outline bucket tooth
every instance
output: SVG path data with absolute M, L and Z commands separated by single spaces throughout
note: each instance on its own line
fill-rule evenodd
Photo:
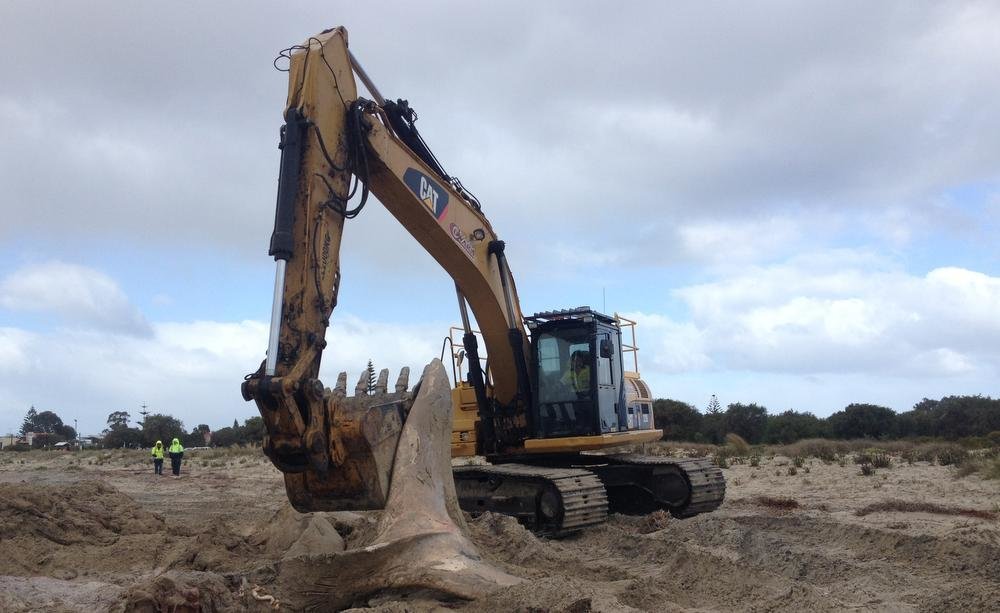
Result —
M 383 395 L 387 393 L 387 386 L 389 374 L 389 370 L 385 368 L 380 371 L 375 388 L 375 393 L 378 394 Z
M 346 397 L 347 373 L 343 371 L 339 373 L 336 384 L 331 394 L 336 398 L 341 399 Z
M 405 393 L 408 388 L 410 369 L 408 366 L 402 368 L 400 372 L 399 376 L 395 385 L 395 393 L 400 394 Z
M 354 396 L 363 396 L 367 395 L 369 379 L 368 378 L 368 371 L 366 366 L 362 371 L 358 381 L 355 387 Z

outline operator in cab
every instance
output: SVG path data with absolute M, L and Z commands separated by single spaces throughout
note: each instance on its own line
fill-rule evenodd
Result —
M 562 376 L 561 381 L 568 386 L 579 395 L 589 394 L 590 388 L 590 379 L 589 352 L 585 351 L 574 351 L 571 357 L 570 367 Z

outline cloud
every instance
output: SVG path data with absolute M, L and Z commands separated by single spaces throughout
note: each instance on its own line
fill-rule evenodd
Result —
M 960 268 L 936 268 L 920 278 L 892 268 L 884 262 L 878 267 L 867 255 L 841 251 L 839 266 L 832 266 L 837 260 L 837 254 L 797 259 L 773 266 L 749 268 L 718 281 L 681 288 L 675 292 L 685 303 L 707 353 L 718 368 L 764 372 L 812 374 L 831 373 L 879 373 L 892 376 L 945 377 L 974 371 L 984 375 L 1000 371 L 1000 323 L 994 314 L 1000 311 L 1000 278 Z
M 712 358 L 707 354 L 706 340 L 701 330 L 689 322 L 680 322 L 663 315 L 638 312 L 622 313 L 627 318 L 637 322 L 636 341 L 640 349 L 640 372 L 663 375 L 705 370 L 713 368 Z M 631 344 L 630 334 L 623 334 L 623 341 L 627 344 Z M 631 370 L 630 358 L 625 356 L 626 369 Z
M 742 265 L 776 255 L 786 253 L 790 246 L 801 240 L 801 232 L 798 224 L 785 217 L 773 217 L 761 220 L 711 221 L 694 222 L 680 226 L 676 231 L 682 250 L 689 258 L 719 265 L 738 263 Z
M 84 266 L 55 261 L 29 265 L 17 270 L 0 280 L 0 308 L 16 311 L 40 312 L 54 314 L 68 322 L 110 331 L 117 331 L 140 336 L 148 335 L 151 330 L 149 324 L 113 279 L 101 272 Z
M 910 220 L 950 186 L 997 178 L 1000 144 L 980 137 L 1000 130 L 1000 77 L 987 59 L 996 56 L 1000 10 L 990 4 L 874 6 L 862 17 L 841 7 L 801 7 L 779 2 L 758 6 L 753 15 L 701 6 L 682 9 L 652 2 L 625 12 L 598 4 L 463 5 L 444 2 L 423 6 L 419 15 L 387 20 L 362 7 L 344 6 L 338 15 L 350 28 L 352 47 L 385 94 L 407 97 L 420 112 L 423 133 L 446 166 L 480 196 L 499 231 L 514 243 L 540 242 L 556 227 L 566 231 L 578 249 L 615 239 L 629 250 L 627 224 L 689 227 L 767 220 L 795 204 L 804 219 L 823 210 L 874 221 L 873 231 L 895 246 L 915 239 Z M 3 232 L 45 232 L 51 236 L 124 236 L 166 249 L 181 243 L 247 254 L 267 242 L 277 169 L 276 128 L 285 93 L 283 77 L 269 68 L 275 51 L 329 25 L 326 3 L 304 4 L 292 19 L 270 4 L 212 5 L 196 9 L 144 4 L 122 9 L 112 2 L 60 9 L 59 20 L 28 5 L 4 7 L 4 23 L 12 24 L 0 47 L 14 56 L 46 31 L 50 55 L 28 55 L 9 70 L 7 91 L 31 94 L 0 97 L 0 119 L 8 144 L 0 158 L 0 182 L 11 205 Z M 396 222 L 383 216 L 368 231 L 377 235 Z M 392 272 L 394 264 L 372 256 L 373 266 Z M 36 181 L 32 170 L 42 168 L 55 180 Z M 357 248 L 377 257 L 378 249 L 370 240 Z M 418 68 L 398 61 L 401 52 L 416 58 Z M 185 45 L 164 31 L 184 33 Z M 594 39 L 594 23 L 601 23 L 601 40 Z

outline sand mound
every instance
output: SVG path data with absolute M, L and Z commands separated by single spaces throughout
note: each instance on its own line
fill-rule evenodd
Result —
M 203 572 L 184 572 L 171 571 L 139 583 L 130 588 L 122 595 L 119 603 L 110 610 L 116 613 L 158 613 L 164 611 L 175 613 L 210 613 L 234 610 L 237 606 L 237 599 L 224 578 L 219 574 Z M 240 610 L 247 610 L 241 605 Z
M 221 522 L 195 532 L 182 532 L 171 528 L 153 557 L 156 561 L 156 568 L 178 570 L 182 569 L 217 572 L 248 569 L 256 563 L 259 550 L 233 531 L 226 522 Z
M 5 555 L 0 556 L 0 574 L 21 575 L 47 575 L 62 579 L 74 579 L 80 572 L 125 567 L 139 563 L 150 553 L 141 544 L 166 532 L 166 526 L 162 517 L 144 509 L 133 500 L 114 488 L 97 481 L 85 481 L 71 486 L 59 485 L 0 484 L 0 539 L 4 544 Z
M 120 587 L 109 583 L 93 581 L 84 582 L 59 580 L 47 577 L 22 577 L 0 576 L 0 611 L 7 613 L 31 613 L 42 611 L 53 613 L 107 610 L 115 601 L 121 591 Z
M 512 517 L 487 512 L 468 522 L 471 538 L 479 550 L 491 558 L 509 564 L 518 565 L 541 558 L 547 549 L 546 544 Z
M 91 544 L 106 545 L 115 542 L 121 535 L 160 532 L 165 526 L 163 518 L 142 508 L 133 500 L 112 487 L 97 481 L 85 481 L 70 487 L 21 484 L 0 484 L 0 539 L 6 540 L 26 537 L 39 538 L 61 545 Z
M 320 555 L 345 550 L 344 540 L 338 532 L 333 521 L 324 513 L 299 513 L 287 504 L 261 526 L 250 542 L 254 545 L 261 547 L 272 557 L 285 558 L 307 555 Z

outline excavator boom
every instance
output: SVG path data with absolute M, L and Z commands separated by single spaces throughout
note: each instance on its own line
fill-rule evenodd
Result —
M 483 418 L 484 439 L 492 450 L 519 445 L 526 435 L 531 392 L 527 371 L 528 353 L 516 289 L 504 255 L 504 247 L 475 199 L 442 169 L 413 127 L 413 115 L 405 101 L 386 102 L 347 48 L 347 32 L 335 27 L 287 50 L 289 87 L 281 135 L 281 163 L 275 221 L 270 253 L 276 259 L 276 280 L 268 354 L 262 369 L 248 377 L 243 387 L 244 396 L 257 402 L 269 431 L 265 452 L 285 475 L 289 494 L 300 508 L 379 508 L 385 499 L 393 446 L 407 411 L 406 380 L 377 403 L 347 399 L 342 385 L 328 391 L 318 379 L 321 355 L 327 344 L 325 335 L 337 298 L 340 278 L 339 253 L 345 222 L 358 214 L 371 192 L 454 280 L 466 330 L 465 341 L 473 371 L 471 377 Z M 466 303 L 480 326 L 490 357 L 491 389 L 479 367 L 477 340 L 470 327 Z M 378 102 L 359 97 L 354 74 L 361 76 Z

